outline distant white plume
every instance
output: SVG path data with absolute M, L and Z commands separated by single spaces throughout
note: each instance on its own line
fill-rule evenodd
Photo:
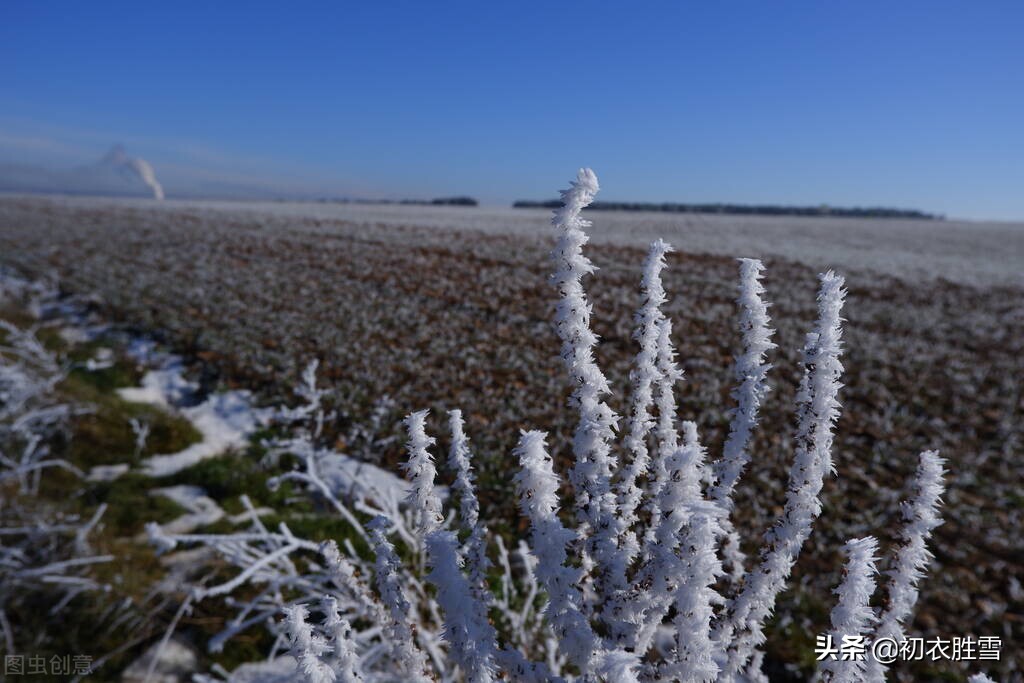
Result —
M 145 160 L 129 156 L 121 145 L 116 145 L 97 162 L 66 169 L 54 169 L 24 164 L 5 164 L 0 161 L 0 191 L 78 194 L 106 196 L 134 196 L 144 193 L 150 194 L 154 199 L 162 200 L 165 196 L 161 183 L 157 180 L 152 166 Z
M 121 145 L 115 145 L 103 159 L 101 163 L 116 169 L 128 171 L 142 181 L 152 190 L 154 199 L 164 200 L 164 192 L 162 186 L 157 180 L 152 166 L 143 159 L 129 156 Z

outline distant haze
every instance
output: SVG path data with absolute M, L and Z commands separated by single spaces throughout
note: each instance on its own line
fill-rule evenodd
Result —
M 0 164 L 0 191 L 126 196 L 148 195 L 157 200 L 164 200 L 164 191 L 151 165 L 146 160 L 129 156 L 122 146 L 116 145 L 96 163 L 67 169 L 56 169 L 30 164 Z

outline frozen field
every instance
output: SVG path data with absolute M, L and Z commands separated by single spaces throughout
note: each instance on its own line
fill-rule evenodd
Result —
M 761 416 L 749 481 L 737 493 L 744 538 L 757 538 L 780 505 L 792 446 L 792 410 L 801 342 L 813 315 L 817 272 L 831 266 L 847 276 L 843 404 L 836 440 L 837 477 L 826 484 L 826 514 L 797 570 L 814 598 L 799 608 L 811 613 L 829 601 L 837 549 L 845 538 L 871 533 L 890 543 L 901 489 L 920 449 L 937 448 L 949 459 L 949 493 L 936 543 L 939 564 L 924 588 L 917 618 L 925 632 L 939 624 L 955 633 L 1002 633 L 1008 643 L 1024 637 L 1024 599 L 1018 580 L 1024 570 L 1024 524 L 1020 360 L 1024 351 L 1023 226 L 922 221 L 717 217 L 592 212 L 594 244 L 587 252 L 601 270 L 586 282 L 601 343 L 597 354 L 614 388 L 613 407 L 620 409 L 635 344 L 631 336 L 644 244 L 662 235 L 682 252 L 670 255 L 664 281 L 685 381 L 680 386 L 680 416 L 700 423 L 711 452 L 722 446 L 738 335 L 734 323 L 738 255 L 767 256 L 765 282 L 778 348 L 770 354 L 772 392 Z M 204 385 L 251 389 L 268 401 L 282 398 L 310 358 L 320 359 L 321 375 L 338 396 L 339 417 L 332 429 L 338 448 L 391 470 L 404 458 L 398 421 L 412 410 L 430 408 L 435 422 L 450 408 L 462 406 L 480 462 L 481 505 L 496 528 L 517 519 L 509 480 L 509 454 L 521 427 L 549 429 L 556 458 L 565 466 L 573 425 L 564 408 L 568 390 L 549 316 L 555 297 L 548 281 L 552 240 L 548 211 L 269 203 L 116 201 L 112 200 L 0 198 L 0 262 L 35 276 L 55 273 L 69 291 L 92 296 L 107 315 L 138 330 L 156 333 L 201 370 Z M 792 641 L 777 634 L 769 648 L 785 660 Z M 1009 668 L 1024 668 L 1019 652 L 1006 652 Z M 787 594 L 782 610 L 797 610 L 795 595 Z
M 696 215 L 614 211 L 590 213 L 592 239 L 597 242 L 627 246 L 645 246 L 660 236 L 683 251 L 727 256 L 776 257 L 796 261 L 818 269 L 826 267 L 872 271 L 913 281 L 940 279 L 979 286 L 998 285 L 1024 286 L 1024 223 L 882 219 L 829 218 L 781 216 Z M 413 227 L 482 231 L 490 234 L 550 238 L 550 211 L 544 209 L 480 208 L 285 202 L 239 202 L 170 200 L 158 205 L 150 200 L 81 198 L 56 198 L 59 204 L 92 208 L 121 206 L 173 212 L 183 209 L 330 221 L 340 220 L 366 226 Z
M 1024 223 L 832 218 L 784 216 L 695 215 L 614 211 L 590 213 L 593 241 L 630 246 L 645 246 L 660 237 L 685 251 L 727 256 L 776 257 L 794 260 L 816 268 L 872 270 L 913 280 L 942 278 L 958 283 L 1024 285 Z M 515 234 L 550 238 L 550 211 L 545 209 L 471 208 L 358 205 L 275 204 L 261 204 L 253 210 L 300 216 L 311 216 L 393 226 L 407 225 L 478 230 L 504 235 Z M 238 209 L 228 204 L 206 204 L 212 208 Z

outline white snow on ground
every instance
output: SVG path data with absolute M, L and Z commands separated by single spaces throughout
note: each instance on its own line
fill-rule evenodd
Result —
M 163 532 L 167 534 L 185 534 L 193 532 L 197 528 L 217 522 L 225 516 L 224 510 L 212 499 L 207 496 L 205 490 L 196 486 L 181 485 L 150 490 L 148 494 L 163 496 L 173 501 L 185 509 L 187 513 L 165 524 L 160 525 Z
M 149 495 L 159 495 L 167 498 L 187 510 L 194 512 L 208 508 L 206 501 L 212 500 L 205 495 L 205 490 L 200 487 L 192 485 L 177 485 L 175 486 L 151 489 Z
M 127 356 L 141 365 L 152 365 L 159 361 L 166 358 L 166 354 L 162 354 L 158 351 L 156 342 L 150 339 L 137 337 L 129 340 L 126 345 L 125 352 Z
M 411 485 L 407 480 L 381 468 L 341 453 L 333 453 L 318 459 L 318 466 L 321 476 L 335 494 L 348 500 L 370 500 L 387 509 L 398 508 L 407 495 Z M 435 491 L 443 501 L 448 497 L 447 487 L 437 486 Z
M 251 522 L 254 514 L 260 516 L 274 514 L 274 510 L 263 506 L 237 515 L 228 515 L 216 501 L 207 496 L 205 489 L 192 485 L 178 485 L 149 490 L 150 495 L 166 497 L 186 510 L 186 514 L 159 526 L 161 533 L 170 535 L 191 533 L 200 527 L 216 523 L 222 519 L 226 519 L 234 525 Z
M 141 386 L 117 389 L 118 393 L 124 400 L 175 409 L 190 422 L 202 436 L 202 440 L 176 453 L 153 455 L 142 463 L 143 472 L 151 476 L 168 476 L 208 458 L 214 457 L 234 448 L 243 448 L 247 445 L 249 436 L 265 421 L 271 411 L 254 408 L 251 392 L 245 391 L 232 391 L 212 394 L 199 404 L 185 407 L 187 403 L 199 390 L 198 384 L 186 379 L 184 361 L 178 356 L 158 352 L 153 342 L 146 340 L 133 340 L 128 347 L 127 354 L 138 362 L 158 366 L 144 374 Z
M 188 419 L 202 436 L 202 441 L 176 453 L 152 456 L 143 461 L 143 471 L 150 476 L 168 476 L 208 458 L 214 457 L 234 448 L 243 448 L 247 445 L 249 436 L 261 423 L 261 411 L 253 407 L 250 391 L 232 391 L 210 395 L 202 404 L 180 410 L 181 414 Z
M 130 664 L 122 674 L 121 683 L 179 683 L 188 679 L 198 668 L 198 658 L 193 648 L 179 638 L 173 638 L 166 643 L 158 641 L 147 650 L 141 657 Z
M 116 391 L 125 401 L 169 407 L 179 405 L 198 389 L 198 385 L 185 379 L 183 362 L 179 359 L 175 358 L 166 362 L 160 369 L 148 371 L 144 376 L 139 387 L 120 388 Z
M 61 339 L 67 343 L 72 345 L 89 342 L 92 338 L 88 330 L 84 328 L 73 326 L 66 326 L 59 329 L 58 333 Z
M 111 349 L 105 347 L 97 349 L 94 357 L 86 360 L 84 364 L 85 369 L 90 372 L 94 372 L 109 368 L 113 366 L 115 361 L 113 353 Z
M 176 410 L 193 424 L 202 436 L 202 440 L 177 453 L 153 455 L 142 462 L 143 473 L 156 477 L 168 476 L 208 458 L 215 457 L 229 450 L 244 448 L 253 432 L 273 416 L 274 409 L 255 409 L 250 391 L 234 391 L 212 394 L 203 402 L 189 407 L 181 407 L 198 389 L 198 385 L 184 378 L 184 363 L 179 357 L 159 353 L 151 342 L 135 341 L 129 347 L 129 355 L 139 361 L 159 364 L 157 369 L 148 371 L 144 376 L 140 387 L 122 388 L 117 391 L 124 400 L 152 404 Z M 397 508 L 408 492 L 409 482 L 391 472 L 341 453 L 332 453 L 319 459 L 318 467 L 324 480 L 335 493 L 353 500 L 367 499 Z M 447 497 L 447 488 L 438 486 L 438 494 L 443 498 Z M 96 477 L 111 476 L 114 472 L 95 472 Z
M 130 467 L 127 463 L 120 463 L 122 464 L 93 466 L 87 476 L 87 481 L 100 482 L 107 482 L 115 480 L 129 471 Z
M 286 655 L 268 661 L 241 665 L 233 671 L 228 679 L 228 683 L 293 683 L 298 676 L 296 659 Z

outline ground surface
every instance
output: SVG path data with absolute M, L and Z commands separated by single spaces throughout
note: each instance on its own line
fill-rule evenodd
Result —
M 688 215 L 645 212 L 593 212 L 594 226 L 589 230 L 594 242 L 624 246 L 643 246 L 661 237 L 691 252 L 725 256 L 776 257 L 797 261 L 816 269 L 831 267 L 875 272 L 916 281 L 941 279 L 964 284 L 1024 286 L 1024 222 L 976 222 L 960 220 L 872 219 L 780 216 Z M 71 208 L 134 207 L 152 211 L 219 213 L 260 220 L 264 217 L 294 218 L 300 221 L 344 222 L 365 227 L 416 227 L 466 230 L 497 235 L 547 239 L 550 234 L 550 211 L 542 209 L 480 208 L 285 202 L 170 201 L 155 205 L 151 200 L 53 197 L 50 201 Z
M 680 417 L 697 420 L 713 457 L 719 451 L 727 418 L 737 266 L 726 254 L 766 256 L 768 294 L 777 328 L 773 391 L 754 450 L 755 462 L 739 493 L 740 525 L 752 543 L 779 510 L 789 460 L 798 347 L 813 315 L 816 267 L 832 266 L 848 276 L 846 385 L 835 451 L 838 477 L 826 485 L 824 519 L 798 568 L 808 588 L 785 594 L 783 609 L 797 619 L 778 623 L 769 646 L 774 653 L 801 652 L 824 627 L 842 539 L 871 532 L 888 541 L 898 526 L 898 501 L 919 449 L 939 448 L 948 459 L 950 494 L 914 629 L 927 636 L 994 635 L 1003 637 L 1004 665 L 1024 667 L 1019 643 L 1024 635 L 1024 541 L 1018 533 L 1024 512 L 1022 441 L 1021 351 L 1024 344 L 1024 287 L 1020 277 L 1022 226 L 895 221 L 809 220 L 595 213 L 591 257 L 602 270 L 587 282 L 594 302 L 594 324 L 603 339 L 598 356 L 622 402 L 633 345 L 630 334 L 644 240 L 662 235 L 687 252 L 673 255 L 666 276 L 677 346 L 687 377 L 681 388 Z M 444 409 L 462 407 L 482 464 L 484 506 L 498 528 L 518 524 L 509 487 L 510 451 L 521 427 L 551 430 L 553 445 L 565 459 L 573 421 L 564 407 L 568 390 L 549 320 L 553 295 L 547 281 L 550 240 L 545 212 L 346 206 L 189 204 L 7 198 L 0 200 L 0 260 L 36 275 L 55 271 L 69 290 L 96 294 L 108 313 L 121 321 L 163 334 L 168 342 L 201 360 L 208 384 L 253 386 L 271 401 L 292 383 L 307 359 L 318 356 L 338 395 L 337 439 L 355 455 L 393 466 L 403 457 L 395 425 L 403 413 L 429 406 L 438 434 Z

